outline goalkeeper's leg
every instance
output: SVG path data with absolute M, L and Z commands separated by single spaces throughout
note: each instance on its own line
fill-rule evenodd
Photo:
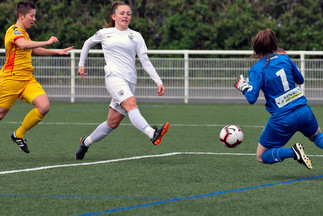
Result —
M 259 143 L 258 142 L 257 157 L 258 161 L 262 163 L 271 164 L 284 161 L 284 159 L 289 158 L 293 158 L 294 156 L 294 151 L 290 148 L 274 148 L 268 149 L 263 146 Z
M 305 153 L 302 144 L 298 143 L 297 143 L 291 148 L 274 148 L 268 149 L 264 147 L 259 143 L 258 146 L 257 153 L 257 157 L 258 161 L 263 163 L 270 164 L 271 164 L 284 161 L 284 159 L 289 158 L 293 158 L 299 162 L 301 164 L 305 165 L 308 169 L 312 169 L 312 166 L 311 161 Z

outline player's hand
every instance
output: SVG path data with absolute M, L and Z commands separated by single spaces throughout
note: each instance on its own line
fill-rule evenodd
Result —
M 157 92 L 158 96 L 162 96 L 164 94 L 165 90 L 164 85 L 163 84 L 159 84 L 158 87 L 158 91 Z
M 234 85 L 236 89 L 240 91 L 244 94 L 246 90 L 247 91 L 249 87 L 248 79 L 247 81 L 243 76 L 244 75 L 240 75 L 240 77 L 238 77 L 236 83 Z
M 59 41 L 55 36 L 51 36 L 51 38 L 46 42 L 48 42 L 48 46 L 49 45 L 59 42 Z
M 72 46 L 70 47 L 68 47 L 64 49 L 57 51 L 57 54 L 60 55 L 69 55 L 68 51 L 72 50 L 75 48 Z
M 87 73 L 84 73 L 84 66 L 79 66 L 78 70 L 78 74 L 82 77 L 83 80 L 85 80 L 85 76 L 87 76 Z

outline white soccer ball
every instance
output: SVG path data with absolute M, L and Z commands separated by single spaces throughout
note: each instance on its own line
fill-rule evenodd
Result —
M 222 144 L 229 148 L 232 148 L 238 146 L 243 140 L 244 135 L 240 127 L 239 127 L 235 125 L 227 125 L 221 130 L 220 135 L 220 140 Z

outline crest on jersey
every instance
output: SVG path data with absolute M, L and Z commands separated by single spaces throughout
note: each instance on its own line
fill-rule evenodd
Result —
M 132 33 L 128 33 L 130 34 L 128 36 L 130 40 L 133 40 L 134 37 Z
M 123 92 L 125 91 L 121 90 L 117 93 L 121 96 L 125 93 Z
M 14 33 L 14 35 L 21 35 L 21 32 L 19 30 L 15 30 Z

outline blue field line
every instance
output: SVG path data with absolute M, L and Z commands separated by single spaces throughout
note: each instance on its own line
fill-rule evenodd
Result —
M 323 177 L 323 175 L 319 175 L 321 176 L 317 176 L 311 177 L 298 179 L 280 182 L 267 184 L 263 185 L 249 187 L 243 188 L 224 191 L 220 191 L 206 194 L 192 196 L 176 198 L 165 200 L 164 200 L 153 202 L 142 204 L 131 206 L 120 208 L 110 209 L 103 211 L 93 212 L 76 215 L 77 216 L 87 216 L 103 214 L 107 213 L 116 212 L 134 209 L 138 208 L 147 207 L 154 205 L 156 205 L 173 202 L 185 200 L 201 198 L 211 196 L 229 193 L 236 192 L 244 191 L 254 189 L 273 186 L 277 185 L 284 184 L 292 183 L 306 180 L 310 180 L 314 179 L 321 178 Z
M 71 195 L 46 195 L 28 194 L 0 194 L 0 197 L 35 197 L 54 198 L 85 198 L 104 199 L 168 199 L 165 197 L 148 197 L 150 196 L 143 197 L 139 197 L 121 196 L 89 196 Z

